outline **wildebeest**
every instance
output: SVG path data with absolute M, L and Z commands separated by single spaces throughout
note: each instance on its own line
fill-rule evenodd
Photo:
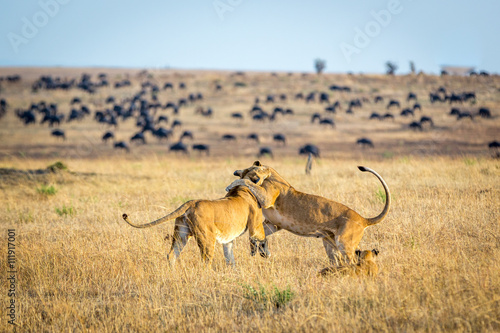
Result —
M 231 117 L 235 119 L 243 119 L 243 115 L 242 114 L 238 112 L 235 112 L 231 114 Z
M 473 120 L 473 115 L 469 112 L 460 112 L 457 116 L 457 120 L 460 120 L 466 118 L 470 118 L 468 119 Z
M 28 125 L 32 123 L 35 124 L 36 122 L 36 117 L 33 111 L 29 110 L 25 111 L 17 110 L 16 113 L 19 118 L 24 121 L 24 125 Z
M 275 101 L 275 96 L 273 95 L 267 95 L 266 100 L 265 102 L 268 103 L 274 103 Z
M 406 108 L 402 110 L 400 114 L 401 116 L 405 116 L 406 117 L 412 115 L 410 116 L 414 116 L 414 111 L 412 109 Z
M 373 143 L 370 139 L 366 138 L 361 138 L 357 140 L 356 143 L 362 147 L 365 148 L 365 147 L 374 148 L 374 144 Z
M 335 128 L 335 123 L 333 119 L 325 117 L 325 118 L 320 119 L 319 124 L 322 125 L 329 125 L 333 128 Z
M 258 143 L 260 142 L 258 134 L 254 133 L 250 133 L 247 137 L 247 139 L 256 141 Z
M 77 97 L 75 97 L 71 100 L 70 105 L 71 105 L 79 103 L 81 103 L 81 99 Z
M 383 115 L 383 119 L 386 120 L 384 119 L 389 119 L 394 120 L 394 116 L 390 113 L 387 113 Z
M 152 135 L 159 139 L 157 140 L 168 139 L 172 134 L 172 130 L 169 130 L 162 127 L 160 127 L 156 129 L 152 132 Z
M 278 133 L 273 136 L 273 140 L 277 142 L 282 142 L 284 146 L 285 144 L 286 146 L 286 138 L 284 134 Z
M 136 141 L 140 141 L 144 144 L 146 144 L 146 142 L 145 137 L 143 132 L 139 132 L 139 133 L 134 134 L 130 139 L 131 142 Z
M 375 103 L 382 102 L 383 102 L 383 97 L 379 95 L 378 95 L 374 97 L 374 101 Z
M 52 129 L 51 135 L 56 137 L 59 138 L 59 137 L 63 139 L 64 140 L 66 140 L 65 132 L 63 130 L 59 129 L 54 129 L 53 131 Z
M 192 140 L 193 139 L 193 135 L 191 131 L 184 131 L 180 137 L 180 140 L 183 140 L 184 138 L 188 138 Z
M 110 139 L 114 139 L 114 137 L 115 137 L 113 132 L 109 131 L 107 132 L 102 136 L 102 140 L 103 142 L 107 142 Z
M 182 126 L 182 122 L 178 120 L 174 120 L 171 125 L 171 127 L 172 131 L 175 127 L 180 127 Z
M 422 131 L 423 129 L 421 124 L 420 123 L 420 122 L 415 121 L 409 124 L 409 128 L 413 130 L 418 130 Z
M 236 141 L 236 136 L 235 136 L 231 134 L 225 134 L 222 136 L 222 140 L 227 141 Z
M 390 100 L 389 103 L 388 103 L 386 108 L 389 109 L 394 106 L 400 108 L 400 102 L 396 100 Z
M 492 141 L 488 143 L 488 148 L 491 149 L 500 149 L 500 142 L 496 141 Z
M 203 152 L 205 152 L 208 157 L 209 153 L 209 146 L 205 144 L 193 144 L 192 147 L 193 150 L 196 150 L 200 152 L 200 155 Z
M 417 101 L 417 95 L 415 93 L 411 92 L 410 91 L 407 97 L 407 101 L 409 102 L 411 100 Z
M 261 147 L 259 151 L 258 157 L 260 158 L 261 157 L 265 155 L 267 155 L 271 157 L 272 158 L 274 158 L 272 150 L 270 147 Z
M 434 127 L 434 124 L 432 118 L 427 116 L 422 116 L 420 120 L 420 122 L 421 126 L 422 126 L 427 123 L 431 126 L 429 127 Z
M 181 152 L 187 155 L 189 154 L 187 147 L 185 144 L 179 141 L 179 142 L 176 143 L 170 146 L 169 151 L 180 152 Z
M 324 102 L 329 103 L 329 95 L 327 93 L 323 92 L 321 92 L 319 98 L 319 102 L 322 103 Z
M 319 158 L 320 156 L 320 151 L 318 147 L 312 144 L 307 144 L 305 145 L 299 149 L 299 155 L 303 155 L 304 154 L 308 155 L 311 154 L 315 157 Z
M 163 115 L 160 115 L 156 121 L 155 124 L 157 125 L 161 123 L 162 122 L 168 123 L 168 117 Z
M 320 122 L 321 118 L 321 115 L 318 113 L 314 113 L 311 118 L 311 123 L 314 123 L 317 118 Z
M 491 114 L 490 110 L 486 108 L 480 108 L 478 112 L 478 114 L 480 117 L 488 119 L 492 117 Z
M 114 148 L 117 149 L 122 149 L 128 152 L 130 152 L 130 149 L 127 143 L 123 141 L 118 142 L 114 143 Z
M 460 114 L 460 110 L 456 108 L 452 108 L 450 112 L 449 111 L 449 115 L 456 116 L 458 116 Z
M 417 110 L 417 108 L 420 112 L 422 110 L 421 105 L 419 103 L 415 103 L 413 106 L 413 111 Z
M 381 116 L 378 113 L 374 112 L 370 115 L 369 119 L 371 120 L 375 119 L 377 120 L 381 120 Z

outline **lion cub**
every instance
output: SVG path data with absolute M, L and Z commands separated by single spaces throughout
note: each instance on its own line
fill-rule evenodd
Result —
M 250 239 L 252 256 L 259 250 L 261 256 L 265 257 L 270 256 L 265 241 L 262 212 L 256 199 L 249 189 L 243 186 L 238 186 L 228 192 L 224 198 L 213 200 L 192 200 L 185 203 L 173 212 L 155 221 L 141 225 L 131 223 L 126 213 L 122 215 L 123 219 L 130 225 L 137 228 L 146 228 L 154 226 L 175 218 L 175 224 L 172 245 L 167 258 L 172 267 L 190 238 L 194 237 L 200 249 L 202 258 L 207 263 L 211 263 L 214 253 L 216 241 L 222 244 L 226 262 L 231 265 L 235 264 L 233 252 L 233 241 L 248 229 Z
M 338 274 L 356 276 L 376 276 L 378 273 L 378 266 L 373 259 L 380 253 L 376 248 L 372 250 L 363 250 L 365 251 L 357 250 L 355 251 L 357 262 L 355 265 L 334 266 L 325 268 L 318 273 L 323 276 L 334 273 Z

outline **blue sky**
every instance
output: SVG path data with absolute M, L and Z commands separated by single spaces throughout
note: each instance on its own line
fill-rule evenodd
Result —
M 358 0 L 354 1 L 318 0 L 307 1 L 221 0 L 132 1 L 128 0 L 25 0 L 21 1 L 1 1 L 0 6 L 0 66 L 74 66 L 209 69 L 283 71 L 312 71 L 314 58 L 326 59 L 328 72 L 353 72 L 376 73 L 385 71 L 385 62 L 389 60 L 398 64 L 400 73 L 409 72 L 409 61 L 413 60 L 418 70 L 437 73 L 442 64 L 472 66 L 477 69 L 500 73 L 500 0 L 467 1 L 463 0 Z

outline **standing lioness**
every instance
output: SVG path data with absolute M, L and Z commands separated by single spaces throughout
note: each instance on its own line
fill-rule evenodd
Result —
M 263 210 L 264 216 L 269 223 L 265 226 L 266 236 L 280 229 L 284 229 L 301 236 L 322 238 L 327 254 L 332 263 L 339 264 L 351 264 L 356 261 L 355 251 L 363 235 L 365 228 L 380 222 L 387 216 L 391 202 L 389 189 L 382 177 L 372 170 L 365 167 L 358 167 L 362 171 L 367 171 L 375 175 L 381 182 L 384 188 L 386 196 L 386 201 L 384 209 L 378 216 L 371 218 L 365 218 L 344 205 L 329 199 L 295 190 L 292 186 L 273 169 L 257 161 L 250 167 L 243 170 L 238 170 L 233 173 L 241 178 L 233 182 L 226 190 L 230 190 L 236 186 L 247 186 L 256 197 Z M 252 181 L 264 179 L 261 186 Z
M 200 249 L 202 258 L 205 262 L 210 263 L 213 257 L 216 241 L 223 244 L 224 255 L 228 264 L 234 265 L 233 240 L 241 235 L 248 229 L 251 245 L 251 254 L 255 255 L 257 248 L 262 256 L 269 256 L 265 242 L 265 233 L 263 227 L 263 218 L 261 210 L 253 194 L 245 187 L 233 187 L 224 198 L 213 200 L 192 200 L 185 203 L 173 212 L 155 221 L 141 225 L 133 224 L 128 218 L 127 214 L 123 214 L 123 219 L 132 226 L 138 228 L 145 228 L 154 226 L 175 218 L 175 224 L 172 245 L 168 255 L 169 263 L 173 266 L 190 238 L 194 236 Z

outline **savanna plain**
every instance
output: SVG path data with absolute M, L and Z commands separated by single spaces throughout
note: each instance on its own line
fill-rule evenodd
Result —
M 498 77 L 377 76 L 249 73 L 153 71 L 149 72 L 106 70 L 110 82 L 130 78 L 132 86 L 117 90 L 105 86 L 92 95 L 75 88 L 65 91 L 32 91 L 31 84 L 41 75 L 51 73 L 77 79 L 83 70 L 96 77 L 97 69 L 2 69 L 4 76 L 20 72 L 22 82 L 2 84 L 0 94 L 10 105 L 0 122 L 0 266 L 7 270 L 8 229 L 15 229 L 16 279 L 16 330 L 21 332 L 126 331 L 191 332 L 195 331 L 330 332 L 400 331 L 405 332 L 489 332 L 500 331 L 500 161 L 487 143 L 498 138 L 500 103 Z M 195 240 L 187 244 L 174 270 L 169 267 L 166 258 L 171 242 L 174 220 L 150 229 L 133 229 L 120 218 L 126 212 L 135 222 L 147 222 L 162 216 L 191 199 L 215 199 L 225 196 L 225 187 L 234 180 L 233 171 L 248 167 L 257 159 L 275 169 L 297 190 L 320 195 L 347 205 L 365 217 L 375 216 L 382 210 L 386 198 L 379 182 L 373 175 L 357 171 L 358 164 L 378 171 L 391 189 L 392 207 L 386 220 L 366 230 L 359 248 L 380 250 L 376 260 L 381 272 L 376 277 L 318 276 L 320 270 L 329 265 L 321 239 L 299 237 L 283 230 L 268 237 L 271 258 L 251 257 L 248 233 L 235 240 L 235 268 L 227 267 L 219 244 L 212 267 L 203 266 Z M 177 139 L 157 140 L 147 133 L 147 144 L 130 144 L 130 152 L 114 150 L 111 143 L 101 143 L 101 135 L 108 129 L 125 141 L 138 130 L 134 120 L 123 121 L 117 128 L 97 123 L 91 115 L 74 122 L 60 124 L 67 137 L 65 141 L 50 136 L 47 124 L 24 125 L 16 115 L 15 108 L 29 108 L 30 104 L 41 100 L 58 103 L 60 112 L 69 114 L 72 98 L 79 97 L 93 112 L 107 108 L 104 100 L 111 94 L 121 101 L 141 89 L 141 83 L 152 82 L 161 86 L 166 82 L 186 82 L 187 90 L 160 91 L 157 97 L 162 104 L 182 98 L 190 92 L 202 92 L 205 99 L 182 107 L 176 116 L 168 110 L 157 111 L 182 122 L 183 129 L 174 129 L 173 138 L 190 129 L 196 142 L 210 144 L 210 154 L 177 154 L 167 150 Z M 399 109 L 393 121 L 369 120 L 371 112 L 385 112 L 388 99 L 398 99 L 405 105 L 408 91 L 415 91 L 422 110 L 415 113 L 432 117 L 435 125 L 415 132 L 407 127 L 411 120 L 399 116 Z M 455 91 L 476 91 L 478 102 L 461 104 L 457 108 L 474 113 L 481 106 L 491 109 L 492 118 L 457 119 L 449 115 L 450 103 L 430 103 L 426 95 L 442 86 Z M 254 122 L 248 114 L 258 95 L 262 101 L 269 94 L 287 93 L 288 100 L 262 105 L 266 111 L 280 104 L 295 111 L 274 121 Z M 293 99 L 296 92 L 327 91 L 331 98 L 345 106 L 333 115 L 324 112 L 324 104 Z M 3 301 L 0 331 L 13 331 L 7 315 L 9 281 L 3 272 L 0 287 Z M 310 175 L 304 173 L 307 156 L 297 154 L 301 144 L 314 143 L 321 149 L 321 157 L 314 159 Z M 259 146 L 245 138 L 254 131 L 275 154 L 257 157 Z M 310 123 L 311 115 L 316 112 L 335 119 L 335 129 Z M 367 98 L 352 114 L 346 114 L 347 103 L 354 98 Z M 354 142 L 363 135 L 373 140 L 375 148 L 361 148 Z M 213 108 L 213 118 L 206 118 L 194 112 L 200 106 Z M 352 92 L 328 91 L 332 83 L 351 86 Z M 285 133 L 287 144 L 272 142 L 272 133 Z M 239 136 L 236 142 L 221 141 L 220 136 L 226 132 Z M 384 96 L 384 106 L 372 102 L 375 94 Z M 244 120 L 231 118 L 232 112 L 242 112 Z

